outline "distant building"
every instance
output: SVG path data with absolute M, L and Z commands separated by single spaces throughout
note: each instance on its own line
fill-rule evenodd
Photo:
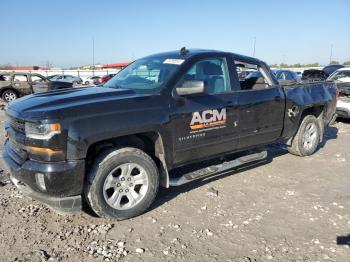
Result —
M 38 66 L 9 66 L 5 69 L 10 70 L 39 70 L 40 67 Z
M 120 62 L 118 63 L 106 64 L 101 67 L 104 69 L 112 68 L 117 69 L 121 69 L 129 65 L 132 62 Z
M 48 67 L 31 66 L 4 66 L 6 67 L 2 67 L 2 69 L 7 70 L 18 70 L 25 71 L 42 70 L 50 70 L 50 68 Z

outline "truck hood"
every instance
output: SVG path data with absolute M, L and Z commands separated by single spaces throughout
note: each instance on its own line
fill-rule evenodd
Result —
M 52 116 L 58 117 L 56 116 L 64 117 L 75 113 L 75 109 L 85 107 L 94 108 L 94 105 L 100 105 L 96 108 L 101 108 L 101 104 L 107 105 L 107 104 L 112 103 L 116 105 L 118 101 L 135 98 L 135 97 L 146 96 L 141 94 L 136 94 L 134 91 L 125 89 L 117 89 L 102 87 L 91 87 L 89 88 L 74 88 L 64 89 L 42 93 L 39 93 L 23 97 L 12 102 L 10 104 L 7 110 L 9 114 L 25 120 L 42 119 Z

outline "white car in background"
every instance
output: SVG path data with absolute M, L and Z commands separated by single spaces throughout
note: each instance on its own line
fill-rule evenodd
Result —
M 83 84 L 86 85 L 92 85 L 96 84 L 98 79 L 102 77 L 100 76 L 91 76 L 89 77 L 85 77 L 81 78 L 83 79 Z
M 340 68 L 329 76 L 327 80 L 335 81 L 337 85 L 337 87 L 339 91 L 339 98 L 337 102 L 337 106 L 336 111 L 339 117 L 348 118 L 350 118 L 350 68 Z

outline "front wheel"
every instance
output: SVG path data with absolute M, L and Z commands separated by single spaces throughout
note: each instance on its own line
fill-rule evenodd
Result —
M 318 121 L 316 117 L 312 115 L 306 115 L 303 119 L 296 134 L 293 138 L 291 146 L 288 147 L 288 151 L 292 154 L 300 156 L 308 156 L 313 154 L 317 149 L 318 145 L 320 141 L 320 134 L 321 134 L 319 125 Z
M 4 91 L 2 95 L 2 99 L 8 103 L 18 98 L 18 97 L 17 93 L 13 90 L 7 90 L 5 91 Z
M 112 218 L 119 220 L 130 218 L 138 215 L 144 212 L 153 202 L 158 191 L 159 181 L 158 169 L 152 158 L 141 150 L 134 148 L 122 148 L 109 150 L 99 155 L 94 163 L 88 176 L 88 180 L 85 187 L 85 196 L 90 206 L 97 215 L 101 217 Z

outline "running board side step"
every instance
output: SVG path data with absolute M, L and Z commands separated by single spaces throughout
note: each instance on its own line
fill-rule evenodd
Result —
M 267 158 L 267 151 L 261 151 L 263 152 L 254 153 L 237 158 L 233 160 L 216 165 L 214 165 L 188 173 L 187 173 L 180 177 L 170 179 L 169 184 L 171 186 L 179 186 L 202 178 L 222 172 L 242 165 L 248 163 L 265 159 Z

